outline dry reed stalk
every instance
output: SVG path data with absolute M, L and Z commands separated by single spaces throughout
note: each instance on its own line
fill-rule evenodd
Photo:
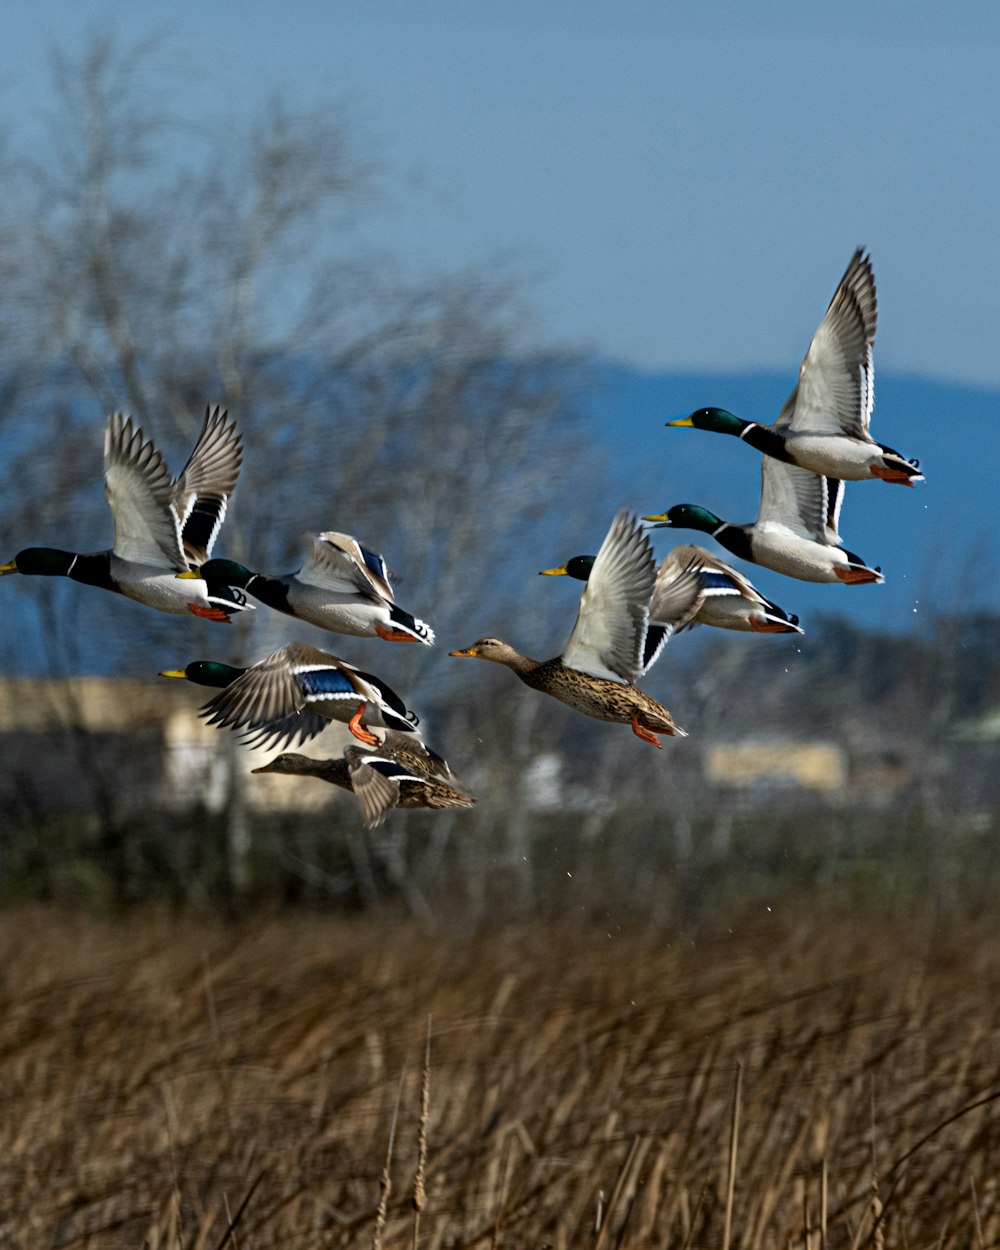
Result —
M 732 1219 L 734 1200 L 739 1133 L 743 1068 L 742 1062 L 737 1061 L 730 1126 L 725 1217 L 722 1245 L 722 1250 L 729 1250 L 732 1227 Z
M 662 1145 L 654 1158 L 643 1186 L 642 1208 L 639 1217 L 636 1235 L 639 1243 L 650 1244 L 653 1240 L 653 1234 L 657 1224 L 657 1217 L 662 1203 L 665 1180 L 665 1173 L 668 1166 L 669 1153 L 665 1145 Z M 662 1229 L 665 1237 L 668 1230 Z
M 650 1139 L 637 1136 L 631 1142 L 625 1159 L 620 1169 L 605 1210 L 605 1218 L 598 1224 L 598 1235 L 595 1245 L 595 1250 L 602 1250 L 613 1224 L 617 1225 L 619 1241 L 627 1223 L 634 1199 L 635 1185 L 634 1178 L 641 1166 L 650 1145 Z M 619 1208 L 624 1203 L 626 1208 L 622 1219 L 616 1220 Z
M 158 1082 L 158 1090 L 163 1106 L 166 1123 L 169 1160 L 171 1179 L 170 1214 L 169 1218 L 171 1227 L 167 1244 L 171 1244 L 176 1240 L 178 1246 L 183 1245 L 183 1231 L 182 1204 L 176 1154 L 176 1112 L 169 1094 L 169 1089 L 164 1083 Z
M 231 1216 L 229 1212 L 228 1197 L 224 1194 L 227 1220 L 227 1228 L 222 1238 L 217 1245 L 216 1250 L 223 1250 L 228 1240 L 233 1245 L 234 1250 L 238 1250 L 235 1237 L 235 1230 L 246 1211 L 254 1194 L 264 1177 L 265 1172 L 261 1171 L 248 1188 L 235 1214 Z
M 239 1250 L 238 1242 L 235 1233 L 229 1201 L 228 1194 L 224 1193 L 223 1198 L 224 1206 L 228 1228 L 227 1229 L 228 1236 L 232 1243 L 233 1250 Z
M 884 1250 L 885 1236 L 883 1217 L 884 1208 L 879 1195 L 877 1177 L 873 1175 L 872 1184 L 871 1209 L 872 1223 L 872 1244 L 876 1250 Z
M 686 1187 L 675 1178 L 670 1198 L 662 1215 L 663 1231 L 669 1233 L 676 1219 L 680 1217 L 683 1234 L 687 1235 L 689 1230 L 686 1221 L 690 1216 L 690 1206 Z M 685 1153 L 683 1147 L 677 1151 L 668 1149 L 673 1141 L 667 1141 L 662 1152 L 665 1162 L 669 1162 L 672 1177 L 679 1178 L 685 1174 L 684 1163 Z M 676 1139 L 672 1134 L 672 1140 Z
M 487 1210 L 496 1213 L 496 1197 L 499 1193 L 503 1180 L 503 1171 L 505 1155 L 507 1144 L 506 1137 L 494 1140 L 494 1148 L 489 1154 L 483 1166 L 481 1177 L 481 1188 L 485 1196 L 484 1205 Z
M 828 1164 L 825 1154 L 821 1161 L 820 1192 L 820 1250 L 827 1250 L 828 1210 L 829 1188 L 828 1183 Z
M 223 1095 L 222 1101 L 229 1140 L 235 1140 L 235 1124 L 231 1107 L 231 1094 L 228 1071 L 220 1060 L 220 1035 L 212 982 L 211 964 L 209 955 L 206 950 L 203 954 L 203 986 L 209 1021 L 213 1058 L 221 1091 Z
M 144 1239 L 143 1244 L 149 1250 L 159 1250 L 166 1247 L 172 1247 L 176 1250 L 183 1247 L 184 1241 L 178 1231 L 178 1208 L 175 1192 L 171 1190 L 160 1205 L 158 1212 Z
M 809 1188 L 805 1177 L 800 1177 L 799 1198 L 802 1215 L 802 1250 L 812 1250 L 811 1243 L 811 1221 L 809 1199 Z
M 420 1218 L 426 1204 L 426 1170 L 430 1105 L 431 1041 L 432 1016 L 428 1014 L 424 1058 L 421 1076 L 421 1097 L 420 1116 L 418 1128 L 418 1157 L 414 1180 L 413 1203 L 414 1212 L 412 1245 L 413 1250 L 417 1250 L 419 1242 Z
M 871 1195 L 869 1208 L 872 1222 L 871 1227 L 871 1240 L 874 1250 L 884 1250 L 885 1237 L 884 1218 L 884 1205 L 881 1199 L 876 1154 L 876 1135 L 874 1081 L 873 1076 L 871 1092 L 871 1136 L 870 1140 L 871 1156 Z
M 405 1071 L 400 1077 L 391 1122 L 386 1152 L 380 1177 L 380 1190 L 372 1241 L 372 1250 L 383 1250 L 383 1235 L 387 1218 L 389 1197 L 391 1193 L 391 1166 L 393 1155 L 400 1103 L 405 1076 Z
M 983 1223 L 983 1240 L 987 1246 L 997 1244 L 1000 1239 L 1000 1210 L 997 1199 L 997 1184 L 995 1178 L 988 1178 L 979 1185 L 983 1210 L 988 1213 Z
M 0 1125 L 0 1245 L 9 1250 L 61 1245 L 181 1250 L 214 1250 L 224 1230 L 224 1194 L 234 1207 L 257 1170 L 267 1171 L 234 1235 L 242 1250 L 258 1242 L 310 1250 L 350 1250 L 372 1236 L 371 1159 L 384 1154 L 385 1073 L 408 1065 L 399 1107 L 420 1082 L 408 1059 L 413 1020 L 434 1016 L 435 1203 L 430 1204 L 429 1121 L 419 1250 L 512 1244 L 592 1247 L 603 1231 L 604 1249 L 721 1245 L 726 1204 L 722 1144 L 731 1133 L 734 1060 L 755 1078 L 739 1108 L 739 1209 L 733 1200 L 729 1238 L 736 1250 L 801 1248 L 805 1226 L 811 1250 L 873 1246 L 870 1084 L 877 1083 L 881 1158 L 877 1181 L 885 1246 L 955 1246 L 955 1228 L 974 1250 L 998 1243 L 1000 1213 L 991 1171 L 1000 1133 L 992 1108 L 1000 1034 L 1000 916 L 989 933 L 942 929 L 914 1016 L 908 936 L 895 926 L 870 925 L 862 946 L 816 923 L 809 944 L 774 933 L 676 949 L 589 942 L 584 934 L 486 935 L 461 945 L 353 922 L 281 919 L 239 932 L 163 922 L 106 926 L 80 941 L 81 925 L 0 916 L 0 1075 L 6 1106 Z M 388 1248 L 412 1238 L 412 1206 L 389 1195 L 381 1241 Z M 420 1165 L 419 1133 L 401 1134 L 397 1125 L 390 1167 L 414 1177 Z M 518 981 L 501 1019 L 487 1015 L 514 957 Z M 216 1027 L 206 1027 L 205 951 L 209 953 Z M 218 1069 L 226 1072 L 235 1137 L 228 1140 Z M 374 1074 L 364 1036 L 375 1032 L 383 1053 L 383 1075 Z M 866 969 L 865 975 L 828 982 L 833 961 Z M 594 1193 L 604 1183 L 601 1232 L 594 1232 Z M 644 1143 L 644 1159 L 625 1159 L 637 1137 Z M 806 1175 L 807 1212 L 795 1175 Z M 799 1142 L 804 1117 L 816 1132 Z M 175 1184 L 184 1204 L 167 1203 Z
M 693 1214 L 689 1212 L 686 1194 L 684 1208 L 688 1216 L 688 1228 L 681 1250 L 690 1250 L 697 1223 L 710 1187 L 706 1184 L 701 1188 Z
M 970 1175 L 969 1179 L 976 1235 L 976 1243 L 979 1250 L 985 1250 L 985 1244 L 974 1175 Z
M 684 1176 L 688 1170 L 698 1129 L 703 1119 L 712 1085 L 711 1078 L 722 1043 L 721 1037 L 716 1037 L 701 1052 L 698 1065 L 685 1090 L 683 1105 L 686 1121 L 686 1130 L 679 1138 L 679 1146 L 672 1164 L 673 1175 Z M 669 1231 L 679 1213 L 685 1240 L 693 1235 L 689 1199 L 686 1186 L 677 1185 L 664 1217 L 665 1228 Z M 702 1198 L 697 1205 L 700 1210 Z M 704 1196 L 703 1187 L 699 1192 Z
M 746 1240 L 749 1250 L 760 1250 L 769 1224 L 797 1164 L 810 1129 L 810 1121 L 806 1118 L 801 1121 L 795 1137 L 786 1151 L 777 1176 L 761 1186 L 756 1206 L 748 1215 L 747 1221 L 750 1232 Z
M 682 1185 L 678 1192 L 678 1208 L 684 1240 L 684 1246 L 688 1245 L 693 1234 L 693 1225 L 687 1188 Z M 668 1224 L 668 1234 L 671 1229 Z
M 537 1155 L 538 1151 L 532 1138 L 526 1128 L 523 1121 L 519 1118 L 510 1125 L 510 1131 L 514 1132 L 517 1136 L 523 1152 L 528 1157 Z
M 190 1250 L 206 1250 L 209 1244 L 209 1238 L 215 1223 L 215 1217 L 214 1212 L 207 1211 L 202 1214 L 197 1236 Z M 179 1242 L 175 1250 L 182 1250 L 180 1243 Z M 189 1250 L 186 1246 L 183 1250 Z
M 554 1102 L 544 1124 L 544 1132 L 545 1136 L 563 1131 L 579 1105 L 589 1092 L 591 1081 L 589 1070 L 582 1066 L 569 1076 L 568 1086 L 563 1092 L 561 1098 Z
M 500 1180 L 500 1187 L 495 1206 L 495 1214 L 491 1242 L 491 1250 L 497 1250 L 500 1244 L 507 1193 L 513 1137 L 510 1133 L 505 1136 L 504 1152 Z

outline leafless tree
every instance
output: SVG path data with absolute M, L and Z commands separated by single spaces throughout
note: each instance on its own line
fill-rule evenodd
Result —
M 738 853 L 746 797 L 708 784 L 702 767 L 706 746 L 767 733 L 835 739 L 861 768 L 885 745 L 916 780 L 896 801 L 923 803 L 943 828 L 965 789 L 982 806 L 993 792 L 959 765 L 991 748 L 948 745 L 953 724 L 1000 699 L 1000 678 L 988 662 L 995 623 L 942 620 L 919 637 L 885 639 L 845 626 L 813 627 L 804 639 L 677 637 L 645 683 L 692 734 L 652 752 L 621 727 L 598 725 L 524 689 L 500 669 L 448 660 L 444 652 L 493 631 L 542 659 L 558 653 L 569 632 L 579 587 L 541 585 L 536 571 L 596 544 L 617 505 L 571 416 L 586 375 L 575 355 L 546 343 L 515 273 L 491 266 L 426 276 L 363 245 L 365 217 L 378 208 L 384 174 L 340 109 L 295 114 L 278 102 L 225 136 L 180 124 L 170 102 L 176 87 L 157 45 L 128 46 L 98 35 L 79 58 L 54 57 L 55 108 L 45 157 L 19 151 L 15 128 L 0 158 L 6 193 L 0 205 L 0 443 L 5 484 L 0 513 L 4 559 L 25 544 L 101 549 L 111 534 L 99 480 L 104 416 L 114 407 L 132 411 L 178 470 L 209 402 L 229 406 L 245 436 L 245 465 L 217 552 L 269 572 L 295 568 L 304 532 L 343 529 L 387 555 L 403 605 L 436 628 L 435 650 L 325 635 L 263 608 L 229 628 L 171 617 L 55 579 L 12 579 L 0 588 L 0 613 L 21 627 L 4 632 L 3 669 L 145 675 L 201 657 L 245 663 L 294 638 L 312 641 L 382 675 L 422 713 L 428 736 L 482 799 L 477 809 L 457 815 L 397 814 L 390 829 L 367 836 L 352 825 L 339 857 L 320 862 L 326 827 L 276 849 L 270 861 L 314 891 L 372 902 L 392 892 L 429 921 L 447 895 L 467 917 L 485 919 L 496 904 L 532 914 L 575 891 L 633 899 L 651 914 L 683 895 L 693 873 Z M 137 827 L 114 763 L 77 734 L 64 747 L 88 796 L 90 833 L 121 896 L 130 893 Z M 230 767 L 231 795 L 226 813 L 185 836 L 168 830 L 178 878 L 200 853 L 199 835 L 222 834 L 185 889 L 200 898 L 220 862 L 235 894 L 255 888 L 250 822 L 236 767 Z M 220 751 L 242 750 L 231 736 L 219 734 Z M 662 892 L 667 868 L 677 893 Z
M 512 274 L 486 268 L 424 279 L 390 258 L 365 253 L 356 228 L 380 194 L 377 169 L 336 110 L 297 115 L 275 102 L 240 135 L 191 135 L 174 120 L 156 45 L 129 47 L 106 34 L 93 39 L 79 60 L 56 55 L 52 158 L 22 161 L 8 207 L 6 261 L 13 273 L 0 298 L 0 324 L 16 320 L 23 330 L 5 359 L 11 380 L 0 389 L 12 453 L 3 520 L 8 542 L 94 549 L 107 544 L 109 529 L 98 480 L 104 415 L 115 407 L 131 411 L 178 469 L 209 401 L 230 408 L 245 436 L 245 467 L 217 551 L 269 572 L 296 567 L 303 532 L 342 528 L 384 553 L 399 576 L 400 598 L 433 624 L 444 642 L 511 617 L 510 550 L 530 527 L 594 471 L 575 467 L 566 417 L 580 366 L 568 352 L 544 346 Z M 51 615 L 73 618 L 74 666 L 146 674 L 202 656 L 244 662 L 308 630 L 263 609 L 231 630 L 170 619 L 74 586 L 20 585 L 17 594 L 44 599 Z M 462 681 L 440 654 L 316 635 L 313 639 L 381 672 L 418 704 L 445 729 L 447 703 Z M 228 819 L 234 881 L 245 885 L 247 860 L 241 798 L 235 783 Z M 31 377 L 30 404 L 12 403 Z

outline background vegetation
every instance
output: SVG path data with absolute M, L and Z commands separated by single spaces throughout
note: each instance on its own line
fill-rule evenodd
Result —
M 65 678 L 79 672 L 149 677 L 198 657 L 246 663 L 294 637 L 310 639 L 384 675 L 422 713 L 429 740 L 445 752 L 482 802 L 471 814 L 395 816 L 389 828 L 363 836 L 349 801 L 317 818 L 252 814 L 232 738 L 218 735 L 228 797 L 221 810 L 163 805 L 155 727 L 103 738 L 76 728 L 7 739 L 0 897 L 104 904 L 154 899 L 237 910 L 265 898 L 355 907 L 390 902 L 431 923 L 607 906 L 645 915 L 658 900 L 695 897 L 720 865 L 734 863 L 805 886 L 839 873 L 838 861 L 897 854 L 917 881 L 939 842 L 955 855 L 995 832 L 997 737 L 988 716 L 1000 701 L 997 616 L 924 611 L 919 630 L 882 635 L 832 619 L 812 621 L 804 639 L 693 635 L 675 642 L 648 683 L 692 733 L 654 756 L 629 736 L 524 693 L 506 672 L 447 660 L 443 651 L 495 631 L 542 656 L 558 652 L 575 610 L 577 583 L 540 586 L 534 572 L 598 541 L 614 508 L 603 459 L 575 417 L 589 377 L 584 360 L 540 335 L 519 282 L 509 269 L 423 275 L 364 246 L 363 220 L 380 205 L 382 172 L 341 109 L 301 116 L 276 103 L 242 132 L 217 135 L 181 127 L 171 114 L 163 50 L 96 37 L 81 60 L 54 59 L 55 107 L 43 146 L 28 154 L 14 132 L 4 171 L 0 299 L 0 456 L 6 469 L 0 523 L 10 553 L 29 542 L 100 549 L 110 535 L 99 479 L 104 414 L 117 406 L 133 412 L 178 470 L 209 401 L 229 406 L 245 435 L 246 461 L 218 551 L 268 571 L 296 567 L 303 532 L 343 528 L 388 555 L 403 604 L 435 625 L 440 645 L 432 651 L 327 636 L 262 609 L 228 628 L 170 618 L 72 584 L 18 577 L 4 584 L 3 669 Z M 782 742 L 832 742 L 846 760 L 843 786 L 806 793 L 772 778 L 738 788 L 709 778 L 708 751 L 767 735 Z
M 849 915 L 819 898 L 806 909 L 721 908 L 711 923 L 640 931 L 575 918 L 567 925 L 501 928 L 461 942 L 362 920 L 348 924 L 297 917 L 226 928 L 146 918 L 108 927 L 67 915 L 19 913 L 0 918 L 3 997 L 0 1062 L 7 1112 L 0 1127 L 0 1238 L 11 1248 L 57 1247 L 448 1247 L 883 1246 L 990 1246 L 998 1239 L 998 933 L 993 910 L 977 919 L 940 911 L 872 907 Z
M 403 604 L 438 630 L 436 650 L 322 636 L 263 610 L 229 628 L 173 619 L 76 585 L 13 577 L 1 587 L 3 673 L 51 677 L 56 714 L 44 732 L 4 730 L 0 838 L 0 1244 L 12 1247 L 596 1247 L 987 1247 L 1000 1239 L 997 1179 L 998 979 L 1000 619 L 964 610 L 961 595 L 886 634 L 827 617 L 800 639 L 693 635 L 675 641 L 648 684 L 692 734 L 655 752 L 621 729 L 587 721 L 487 666 L 448 661 L 441 652 L 497 631 L 542 657 L 560 649 L 580 587 L 529 582 L 534 573 L 598 541 L 615 509 L 604 457 L 576 417 L 589 383 L 587 359 L 540 334 L 521 283 L 509 268 L 426 275 L 364 247 L 363 222 L 384 191 L 379 166 L 338 109 L 302 117 L 277 103 L 243 131 L 215 135 L 177 125 L 158 51 L 97 38 L 80 61 L 55 60 L 58 103 L 38 152 L 11 135 L 0 205 L 0 530 L 5 558 L 29 543 L 100 549 L 111 535 L 98 477 L 106 411 L 129 409 L 179 470 L 207 402 L 228 405 L 244 433 L 247 458 L 219 551 L 270 572 L 296 567 L 302 532 L 343 528 L 387 554 Z M 379 672 L 407 697 L 480 802 L 469 813 L 396 813 L 386 827 L 365 834 L 349 796 L 322 813 L 253 809 L 232 736 L 217 735 L 223 802 L 196 791 L 181 808 L 164 792 L 162 727 L 132 722 L 121 733 L 80 728 L 78 673 L 147 677 L 199 657 L 247 662 L 295 637 L 317 642 Z M 766 770 L 737 786 L 709 758 L 758 742 L 829 747 L 842 767 L 839 783 L 814 790 Z

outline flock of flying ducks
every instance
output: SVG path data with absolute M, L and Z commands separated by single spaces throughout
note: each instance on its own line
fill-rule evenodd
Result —
M 578 556 L 547 573 L 585 580 L 574 627 L 560 656 L 540 663 L 492 635 L 449 655 L 490 660 L 509 668 L 526 684 L 598 720 L 628 724 L 640 739 L 660 747 L 658 735 L 684 734 L 665 707 L 637 686 L 673 633 L 698 625 L 765 633 L 801 633 L 797 618 L 760 594 L 746 577 L 699 546 L 676 546 L 656 569 L 648 530 L 664 527 L 702 530 L 739 558 L 801 580 L 851 585 L 883 582 L 882 572 L 843 547 L 837 530 L 845 481 L 879 480 L 910 486 L 922 478 L 917 464 L 871 438 L 876 295 L 870 257 L 857 250 L 801 363 L 797 384 L 772 426 L 747 421 L 715 407 L 666 424 L 734 435 L 763 454 L 761 504 L 755 523 L 739 525 L 722 520 L 704 507 L 684 503 L 641 520 L 620 509 L 596 556 Z M 174 480 L 157 450 L 123 413 L 110 415 L 104 442 L 105 491 L 114 519 L 114 543 L 108 552 L 80 553 L 37 547 L 21 550 L 0 574 L 56 575 L 111 590 L 163 612 L 224 622 L 252 607 L 247 598 L 334 633 L 433 645 L 433 630 L 397 605 L 384 560 L 349 535 L 330 531 L 312 537 L 300 569 L 273 577 L 211 555 L 240 471 L 241 438 L 225 410 L 207 409 L 203 428 L 183 472 Z M 283 747 L 315 737 L 331 720 L 345 723 L 354 739 L 339 759 L 317 760 L 286 751 L 256 771 L 315 776 L 354 792 L 366 827 L 377 825 L 396 807 L 455 808 L 474 804 L 442 757 L 422 742 L 417 717 L 383 680 L 315 647 L 294 641 L 246 669 L 204 660 L 160 674 L 219 689 L 201 711 L 211 724 L 235 729 L 249 746 Z

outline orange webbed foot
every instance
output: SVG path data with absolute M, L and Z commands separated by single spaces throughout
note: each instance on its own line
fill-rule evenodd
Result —
M 872 466 L 871 471 L 872 475 L 890 484 L 899 484 L 914 488 L 915 484 L 911 479 L 909 475 L 902 471 L 879 466 Z
M 348 723 L 348 728 L 353 735 L 366 745 L 373 746 L 378 744 L 379 739 L 363 725 L 362 720 L 367 707 L 367 703 L 362 703 Z
M 220 608 L 211 606 L 203 607 L 196 604 L 189 604 L 188 607 L 190 612 L 197 617 L 221 623 L 231 623 L 231 618 L 225 611 Z
M 835 567 L 834 572 L 837 577 L 846 584 L 868 584 L 878 582 L 879 578 L 876 572 L 866 569 L 855 569 L 840 567 Z
M 771 633 L 790 632 L 790 626 L 780 622 L 770 622 L 763 618 L 750 617 L 749 621 L 752 632 Z
M 650 743 L 659 749 L 662 749 L 662 744 L 654 733 L 641 726 L 638 722 L 637 713 L 632 713 L 631 726 L 634 734 L 642 740 Z
M 412 635 L 400 630 L 391 630 L 377 624 L 375 628 L 376 634 L 382 639 L 389 642 L 415 642 L 418 640 Z

